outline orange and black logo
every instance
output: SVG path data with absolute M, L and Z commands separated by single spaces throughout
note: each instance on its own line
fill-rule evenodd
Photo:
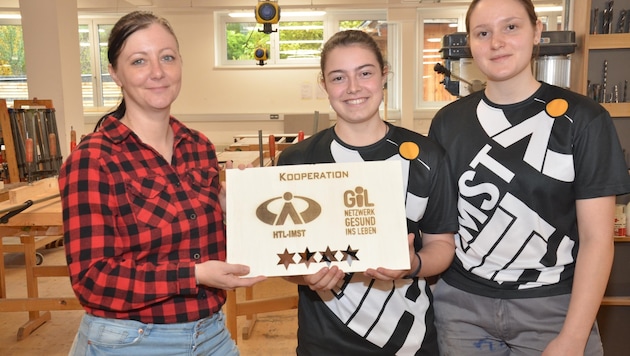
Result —
M 310 198 L 302 196 L 295 196 L 289 192 L 285 192 L 282 197 L 275 197 L 268 200 L 259 205 L 256 210 L 256 215 L 258 219 L 264 223 L 271 225 L 284 225 L 287 219 L 290 218 L 294 224 L 304 224 L 315 220 L 321 213 L 321 206 L 314 200 Z M 296 207 L 296 206 L 301 207 L 301 212 Z M 278 203 L 282 199 L 285 203 Z

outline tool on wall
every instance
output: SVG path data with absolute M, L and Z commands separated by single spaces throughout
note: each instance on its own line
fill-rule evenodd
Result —
M 614 1 L 609 1 L 606 6 L 608 6 L 603 11 L 601 33 L 604 34 L 608 34 L 612 33 L 613 8 Z
M 461 83 L 464 83 L 468 85 L 467 89 L 469 93 L 481 90 L 485 87 L 486 83 L 481 82 L 480 80 L 476 79 L 471 82 L 454 74 L 440 63 L 436 63 L 434 66 L 434 70 L 436 73 L 445 75 L 445 79 L 440 82 L 442 84 L 447 85 L 447 78 L 452 78 Z M 454 94 L 451 91 L 451 94 L 458 96 L 460 95 L 460 93 Z M 459 88 L 456 89 L 459 90 Z
M 613 10 L 614 1 L 609 1 L 605 3 L 605 9 L 600 11 L 598 7 L 591 10 L 589 33 L 592 34 L 628 33 L 630 29 L 630 22 L 628 18 L 628 14 L 629 10 L 623 9 L 619 11 L 616 25 L 613 25 L 614 17 L 614 8 Z
M 76 132 L 71 125 L 70 136 L 70 151 L 73 151 L 76 146 Z
M 611 83 L 609 87 L 609 63 L 607 59 L 604 59 L 602 67 L 601 78 L 601 83 L 592 83 L 589 79 L 587 82 L 587 96 L 599 103 L 618 103 L 627 102 L 628 89 L 627 84 L 628 80 L 620 80 L 615 83 Z
M 269 154 L 271 162 L 271 166 L 275 166 L 276 145 L 275 136 L 273 135 L 269 135 L 268 141 L 269 149 Z
M 607 87 L 608 67 L 608 61 L 604 60 L 603 66 L 602 79 L 602 93 L 600 97 L 601 97 L 602 102 L 607 102 Z
M 598 29 L 599 17 L 599 8 L 594 8 L 591 13 L 590 26 L 590 34 L 595 34 L 599 33 Z
M 264 167 L 264 162 L 263 147 L 262 130 L 258 130 L 259 151 L 259 167 Z
M 60 153 L 57 128 L 54 108 L 28 108 L 8 109 L 11 123 L 11 130 L 13 138 L 20 181 L 26 181 L 30 183 L 36 180 L 57 175 L 62 162 L 62 158 Z
M 619 16 L 615 32 L 618 33 L 627 33 L 628 31 L 628 21 L 627 10 L 621 10 Z

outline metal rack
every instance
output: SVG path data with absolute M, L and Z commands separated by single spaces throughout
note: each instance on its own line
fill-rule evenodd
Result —
M 52 104 L 52 100 L 40 100 L 35 98 L 31 100 L 14 100 L 14 108 L 6 108 L 6 101 L 0 99 L 0 123 L 5 145 L 6 161 L 6 170 L 3 178 L 12 183 L 24 181 L 30 182 L 44 178 L 56 176 L 62 163 L 62 159 L 55 115 L 55 110 Z

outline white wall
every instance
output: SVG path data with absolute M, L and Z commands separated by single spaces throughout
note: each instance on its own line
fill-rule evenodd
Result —
M 163 13 L 155 12 L 167 18 L 177 34 L 183 58 L 183 83 L 181 92 L 172 109 L 172 114 L 188 125 L 203 132 L 219 147 L 229 145 L 236 134 L 255 133 L 262 129 L 264 133 L 283 133 L 283 114 L 294 113 L 327 113 L 331 110 L 328 101 L 317 84 L 318 68 L 300 68 L 280 69 L 269 66 L 258 66 L 252 61 L 251 67 L 239 69 L 214 68 L 214 16 L 211 11 Z M 87 112 L 84 132 L 91 132 L 99 114 Z M 302 86 L 310 86 L 312 94 L 311 99 L 301 99 Z M 275 120 L 269 119 L 269 114 L 279 114 L 281 119 Z
M 184 74 L 182 90 L 178 100 L 174 103 L 172 113 L 184 123 L 203 132 L 220 147 L 230 144 L 234 134 L 252 134 L 261 130 L 265 133 L 283 132 L 283 114 L 304 114 L 316 111 L 329 114 L 333 123 L 335 118 L 326 98 L 317 84 L 318 68 L 284 68 L 269 66 L 258 66 L 253 63 L 251 67 L 239 69 L 215 68 L 214 37 L 214 10 L 254 8 L 255 0 L 142 0 L 77 0 L 79 13 L 101 13 L 103 17 L 113 13 L 120 16 L 135 9 L 135 5 L 152 4 L 138 8 L 152 11 L 169 19 L 178 36 L 184 61 Z M 402 53 L 401 57 L 387 60 L 400 60 L 402 76 L 399 90 L 400 96 L 397 110 L 389 110 L 387 118 L 397 124 L 422 133 L 426 133 L 433 115 L 437 108 L 420 110 L 415 107 L 418 75 L 417 65 L 420 54 L 417 44 L 420 40 L 417 12 L 433 8 L 457 8 L 464 12 L 468 1 L 460 0 L 289 0 L 279 0 L 280 5 L 287 9 L 301 8 L 334 9 L 380 9 L 388 12 L 388 20 L 398 23 L 402 29 L 399 34 L 400 42 L 396 54 Z M 97 119 L 103 112 L 85 112 L 85 126 L 75 126 L 78 135 L 91 132 Z M 18 7 L 18 0 L 0 0 L 0 8 L 7 10 Z M 311 89 L 312 97 L 303 100 L 301 91 L 305 86 Z M 269 114 L 280 114 L 280 120 L 269 120 Z M 539 2 L 557 3 L 565 0 L 540 0 Z M 40 98 L 54 97 L 55 92 L 50 95 L 39 95 Z M 72 99 L 81 104 L 81 98 L 77 97 Z M 48 63 L 44 60 L 41 65 L 47 67 Z
M 233 143 L 233 135 L 257 133 L 259 129 L 266 133 L 283 133 L 283 114 L 305 114 L 317 111 L 330 114 L 334 123 L 334 116 L 325 94 L 316 81 L 320 70 L 316 67 L 280 68 L 267 65 L 261 67 L 252 62 L 251 68 L 215 68 L 214 15 L 209 9 L 194 12 L 162 12 L 153 10 L 168 19 L 178 37 L 183 58 L 184 69 L 182 90 L 172 109 L 173 115 L 191 127 L 202 131 L 220 148 Z M 97 119 L 101 113 L 86 113 L 86 122 L 83 133 L 91 132 Z M 302 98 L 302 90 L 305 86 L 309 88 L 312 95 L 307 99 Z M 269 114 L 279 114 L 280 118 L 276 121 L 269 118 Z M 414 93 L 411 91 L 409 100 L 413 101 Z
M 212 13 L 193 14 L 165 15 L 171 23 L 179 39 L 184 63 L 183 90 L 174 108 L 176 112 L 188 114 L 207 113 L 239 113 L 250 114 L 254 113 L 307 112 L 328 110 L 328 100 L 313 98 L 309 100 L 300 99 L 301 85 L 311 85 L 313 94 L 315 94 L 316 81 L 319 70 L 315 68 L 287 69 L 276 69 L 271 66 L 257 66 L 253 60 L 251 67 L 240 69 L 214 69 L 214 26 Z

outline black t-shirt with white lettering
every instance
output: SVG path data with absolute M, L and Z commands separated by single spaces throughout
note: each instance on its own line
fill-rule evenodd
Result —
M 456 257 L 452 266 L 443 276 L 446 282 L 457 288 L 479 295 L 502 298 L 519 298 L 548 296 L 570 293 L 578 247 L 576 200 L 622 194 L 630 191 L 630 179 L 616 132 L 609 114 L 602 106 L 583 96 L 561 88 L 542 83 L 540 88 L 528 99 L 512 105 L 496 105 L 486 98 L 483 91 L 474 93 L 442 108 L 433 120 L 429 135 L 447 150 L 452 172 L 459 189 L 458 205 L 460 226 L 456 239 Z
M 438 355 L 436 332 L 433 322 L 432 296 L 428 285 L 424 279 L 380 281 L 367 278 L 361 273 L 349 273 L 332 291 L 314 292 L 306 286 L 299 286 L 298 331 L 298 341 L 297 354 L 303 355 Z M 421 247 L 420 231 L 427 233 L 443 233 L 457 231 L 456 195 L 454 183 L 451 178 L 443 149 L 424 136 L 408 130 L 388 124 L 389 130 L 384 139 L 365 147 L 353 147 L 346 144 L 337 137 L 332 127 L 284 150 L 278 160 L 279 165 L 390 160 L 400 160 L 404 169 L 403 178 L 407 193 L 405 198 L 408 231 L 416 233 L 416 249 Z

